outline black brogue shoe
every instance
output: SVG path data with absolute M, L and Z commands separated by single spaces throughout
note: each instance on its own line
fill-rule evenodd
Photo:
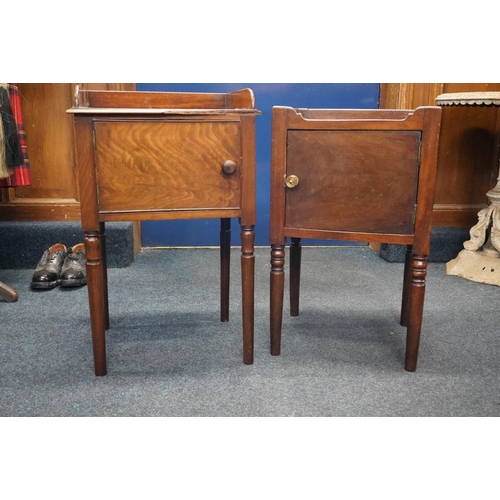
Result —
M 33 274 L 31 284 L 31 288 L 36 289 L 52 289 L 60 284 L 60 277 L 64 261 L 67 254 L 67 250 L 65 245 L 58 243 L 45 250 Z
M 64 261 L 61 274 L 61 286 L 66 287 L 81 286 L 87 284 L 86 267 L 86 260 L 84 244 L 80 243 L 72 248 L 68 253 Z

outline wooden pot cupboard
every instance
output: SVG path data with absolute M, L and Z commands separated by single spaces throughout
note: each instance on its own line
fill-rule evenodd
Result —
M 220 94 L 93 91 L 81 90 L 77 92 L 75 106 L 67 111 L 74 119 L 76 145 L 76 162 L 79 180 L 82 223 L 87 261 L 88 288 L 95 370 L 96 376 L 107 374 L 105 340 L 105 331 L 109 326 L 105 240 L 105 222 L 112 221 L 217 218 L 221 219 L 221 321 L 228 321 L 229 311 L 230 219 L 239 218 L 241 229 L 243 360 L 245 364 L 253 364 L 254 307 L 254 238 L 256 196 L 255 189 L 255 115 L 261 113 L 255 109 L 252 90 L 245 89 L 232 93 Z
M 317 110 L 274 107 L 272 118 L 271 214 L 270 223 L 271 256 L 270 295 L 271 355 L 280 355 L 284 286 L 285 240 L 290 237 L 290 314 L 298 317 L 301 259 L 301 238 L 397 243 L 407 245 L 400 323 L 407 328 L 405 369 L 413 372 L 416 368 L 423 309 L 427 264 L 430 242 L 432 207 L 436 174 L 441 111 L 440 107 L 421 107 L 413 111 L 391 110 Z

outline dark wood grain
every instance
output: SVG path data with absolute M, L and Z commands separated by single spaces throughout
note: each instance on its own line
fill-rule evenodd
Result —
M 288 139 L 287 175 L 296 175 L 300 182 L 295 188 L 286 190 L 286 206 L 285 227 L 369 233 L 373 232 L 397 234 L 410 234 L 413 230 L 413 216 L 415 208 L 418 170 L 418 150 L 420 139 L 420 132 L 328 131 L 289 131 Z M 404 198 L 400 193 L 405 192 Z
M 102 264 L 103 272 L 103 303 L 104 325 L 106 330 L 110 329 L 109 308 L 108 285 L 107 260 L 107 242 L 105 224 L 104 222 L 100 222 L 101 253 Z
M 104 308 L 105 299 L 104 294 L 104 286 L 103 263 L 102 259 L 100 233 L 93 233 L 87 230 L 84 237 L 84 242 L 86 254 L 87 281 L 87 285 L 89 300 L 89 307 L 90 313 L 95 374 L 98 376 L 103 376 L 107 374 L 105 331 L 106 327 Z
M 75 144 L 75 162 L 77 167 L 77 171 L 81 196 L 80 203 L 81 207 L 82 227 L 83 231 L 92 231 L 99 232 L 99 222 L 97 192 L 97 183 L 94 155 L 92 127 L 91 118 L 86 116 L 75 116 L 74 125 L 74 131 L 76 139 Z
M 401 310 L 400 322 L 401 326 L 408 327 L 408 322 L 409 305 L 410 297 L 411 275 L 411 270 L 413 249 L 412 245 L 407 245 L 406 249 L 405 258 L 404 269 L 403 288 Z
M 277 245 L 271 245 L 271 261 L 270 284 L 270 354 L 275 356 L 280 355 L 281 349 L 281 336 L 284 292 L 284 272 L 285 256 L 284 245 Z
M 290 316 L 298 316 L 299 314 L 300 282 L 301 270 L 301 255 L 302 247 L 300 238 L 291 238 L 290 249 Z
M 229 321 L 229 302 L 230 294 L 229 296 L 230 284 L 230 261 L 231 225 L 231 219 L 221 218 L 220 239 L 220 300 L 221 304 L 220 308 L 221 314 L 221 321 L 225 322 Z
M 280 354 L 283 305 L 285 246 L 286 237 L 292 238 L 290 250 L 290 313 L 298 316 L 300 281 L 300 238 L 341 239 L 351 241 L 368 241 L 406 244 L 408 249 L 405 268 L 401 309 L 401 324 L 407 326 L 407 346 L 404 369 L 412 372 L 416 369 L 421 330 L 436 174 L 441 114 L 439 107 L 424 107 L 413 110 L 309 110 L 275 107 L 273 111 L 272 138 L 270 238 L 271 244 L 270 311 L 270 332 L 271 354 Z M 284 182 L 289 176 L 295 176 L 294 183 Z
M 82 89 L 78 96 L 79 105 L 83 107 L 102 108 L 147 108 L 192 109 L 226 109 L 230 110 L 239 109 L 255 109 L 252 89 L 244 89 L 230 93 L 189 93 L 167 92 L 138 92 L 116 91 L 92 91 Z
M 254 359 L 254 291 L 255 259 L 254 250 L 255 228 L 252 224 L 247 226 L 241 225 L 241 239 L 242 243 L 241 254 L 242 284 L 242 304 L 243 326 L 243 362 L 248 365 L 253 363 Z

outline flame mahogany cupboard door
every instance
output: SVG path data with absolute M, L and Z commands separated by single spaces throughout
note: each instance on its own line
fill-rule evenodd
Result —
M 94 125 L 96 148 L 96 168 L 100 197 L 99 208 L 100 212 L 155 210 L 178 210 L 226 208 L 240 209 L 240 128 L 238 122 L 175 122 L 169 123 L 153 121 L 95 121 Z M 234 163 L 235 172 L 226 175 L 220 167 L 227 161 Z
M 413 111 L 385 110 L 312 110 L 275 107 L 273 111 L 272 133 L 271 212 L 270 232 L 271 248 L 270 306 L 271 354 L 280 355 L 284 284 L 285 240 L 290 237 L 290 311 L 293 316 L 299 315 L 301 238 L 397 243 L 407 245 L 400 323 L 407 328 L 405 370 L 416 371 L 422 317 L 438 151 L 441 111 L 440 107 L 422 107 Z

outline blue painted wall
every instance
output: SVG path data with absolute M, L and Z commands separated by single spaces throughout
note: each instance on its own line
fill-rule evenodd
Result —
M 277 105 L 307 108 L 356 108 L 375 109 L 379 107 L 379 83 L 345 84 L 253 83 L 221 84 L 193 84 L 137 83 L 137 91 L 204 92 L 229 92 L 247 87 L 253 90 L 257 109 L 263 114 L 256 117 L 256 157 L 257 179 L 257 219 L 255 245 L 267 246 L 269 242 L 270 164 L 271 152 L 271 108 Z M 160 246 L 214 246 L 219 244 L 219 235 L 220 223 L 218 219 L 171 221 L 142 221 L 142 243 L 143 247 Z M 232 245 L 240 245 L 239 226 L 237 219 L 232 219 Z M 330 244 L 333 242 L 304 241 L 304 244 Z

